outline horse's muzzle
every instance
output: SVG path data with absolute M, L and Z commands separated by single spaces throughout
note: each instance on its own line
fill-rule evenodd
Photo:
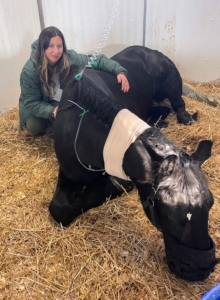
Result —
M 192 281 L 200 281 L 204 280 L 209 276 L 211 272 L 213 272 L 216 264 L 220 263 L 220 259 L 216 259 L 215 254 L 215 245 L 212 239 L 210 238 L 211 250 L 198 250 L 187 247 L 182 244 L 172 237 L 165 234 L 164 235 L 165 249 L 166 255 L 166 259 L 170 270 L 177 276 L 185 280 Z

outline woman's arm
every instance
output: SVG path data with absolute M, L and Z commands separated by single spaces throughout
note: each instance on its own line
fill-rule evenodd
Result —
M 54 106 L 53 106 L 47 102 L 49 98 L 50 97 L 43 96 L 41 89 L 41 85 L 40 80 L 38 75 L 35 70 L 32 72 L 25 68 L 22 71 L 20 78 L 21 96 L 20 98 L 23 103 L 24 106 L 29 112 L 35 116 L 47 119 L 51 119 L 50 118 L 54 109 Z
M 116 76 L 121 73 L 127 75 L 127 70 L 120 65 L 120 64 L 115 61 L 108 58 L 105 55 L 101 54 L 100 54 L 95 61 L 95 63 L 93 66 L 94 69 L 96 69 L 108 72 L 113 74 Z M 89 55 L 79 54 L 73 50 L 68 50 L 68 54 L 70 59 L 70 65 L 74 67 L 80 67 L 78 66 L 84 67 L 89 63 L 87 62 L 91 62 L 90 57 L 93 55 Z
M 122 91 L 124 92 L 128 92 L 129 88 L 129 84 L 126 75 L 127 77 L 127 70 L 124 68 L 117 62 L 113 60 L 108 58 L 104 55 L 100 54 L 95 61 L 95 63 L 92 67 L 99 70 L 108 72 L 117 76 L 118 84 L 119 82 L 122 86 Z M 70 65 L 74 67 L 79 66 L 84 67 L 91 61 L 90 59 L 91 55 L 85 55 L 76 53 L 74 50 L 68 50 L 68 52 L 70 60 Z

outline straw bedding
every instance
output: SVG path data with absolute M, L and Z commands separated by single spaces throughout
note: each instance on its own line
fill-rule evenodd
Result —
M 48 205 L 55 190 L 58 171 L 58 165 L 53 148 L 53 141 L 49 135 L 39 138 L 34 138 L 24 131 L 20 133 L 18 123 L 18 109 L 14 108 L 3 116 L 0 120 L 0 208 L 1 215 L 0 232 L 0 299 L 52 299 L 119 300 L 188 299 L 199 299 L 206 291 L 219 282 L 220 274 L 219 264 L 209 278 L 203 282 L 188 283 L 173 276 L 167 267 L 162 236 L 150 223 L 143 212 L 136 190 L 115 200 L 108 201 L 102 206 L 92 210 L 79 217 L 68 228 L 64 228 L 53 221 L 48 212 Z M 212 139 L 214 143 L 212 156 L 203 166 L 210 188 L 214 195 L 215 203 L 210 213 L 209 228 L 217 249 L 217 256 L 220 257 L 220 195 L 219 191 L 220 181 L 220 107 L 212 107 L 185 97 L 188 111 L 192 113 L 199 111 L 199 121 L 190 127 L 178 125 L 174 114 L 168 116 L 170 126 L 162 131 L 169 137 L 190 154 L 194 151 L 199 141 L 203 139 Z M 220 81 L 201 84 L 189 83 L 200 92 L 212 94 L 220 99 Z

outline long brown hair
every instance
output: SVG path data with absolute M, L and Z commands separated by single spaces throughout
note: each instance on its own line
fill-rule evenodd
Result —
M 70 69 L 70 65 L 69 60 L 67 53 L 67 49 L 64 37 L 62 33 L 58 28 L 51 26 L 42 30 L 42 31 L 39 36 L 36 52 L 36 64 L 40 77 L 41 82 L 42 80 L 44 94 L 48 96 L 50 95 L 50 90 L 49 85 L 53 84 L 51 78 L 54 72 L 56 72 L 59 74 L 59 78 L 60 82 L 68 75 Z M 53 69 L 51 67 L 48 63 L 48 60 L 45 54 L 46 49 L 49 47 L 50 42 L 51 38 L 56 36 L 58 36 L 62 39 L 63 49 L 63 53 Z

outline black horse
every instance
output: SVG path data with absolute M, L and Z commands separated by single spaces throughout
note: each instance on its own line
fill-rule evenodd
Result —
M 128 69 L 129 75 L 130 91 L 126 94 L 122 93 L 115 77 L 110 74 L 93 70 L 85 70 L 81 80 L 77 81 L 74 77 L 80 70 L 71 70 L 70 75 L 63 84 L 64 89 L 57 116 L 54 126 L 54 136 L 55 150 L 60 166 L 57 187 L 49 208 L 51 214 L 57 222 L 67 225 L 81 214 L 92 208 L 100 205 L 109 198 L 113 199 L 123 193 L 123 189 L 115 181 L 114 172 L 109 174 L 104 172 L 106 164 L 103 157 L 103 149 L 115 123 L 125 111 L 129 116 L 124 126 L 119 119 L 119 129 L 126 128 L 132 118 L 143 125 L 143 129 L 125 150 L 121 163 L 122 171 L 132 181 L 126 181 L 121 178 L 116 178 L 119 183 L 129 191 L 133 183 L 138 190 L 144 211 L 152 223 L 163 232 L 165 244 L 167 261 L 170 270 L 183 279 L 192 280 L 204 280 L 212 272 L 217 261 L 215 257 L 215 245 L 208 233 L 208 217 L 209 211 L 213 204 L 213 198 L 201 169 L 201 164 L 211 156 L 212 142 L 207 140 L 200 142 L 196 151 L 190 156 L 177 147 L 174 143 L 170 141 L 156 128 L 145 126 L 145 120 L 150 116 L 154 119 L 162 114 L 164 119 L 168 113 L 168 109 L 152 109 L 153 100 L 160 101 L 164 98 L 169 98 L 172 106 L 176 113 L 179 121 L 185 124 L 191 121 L 192 117 L 185 111 L 185 105 L 182 99 L 182 83 L 180 75 L 172 62 L 161 53 L 139 46 L 129 47 L 112 58 Z

